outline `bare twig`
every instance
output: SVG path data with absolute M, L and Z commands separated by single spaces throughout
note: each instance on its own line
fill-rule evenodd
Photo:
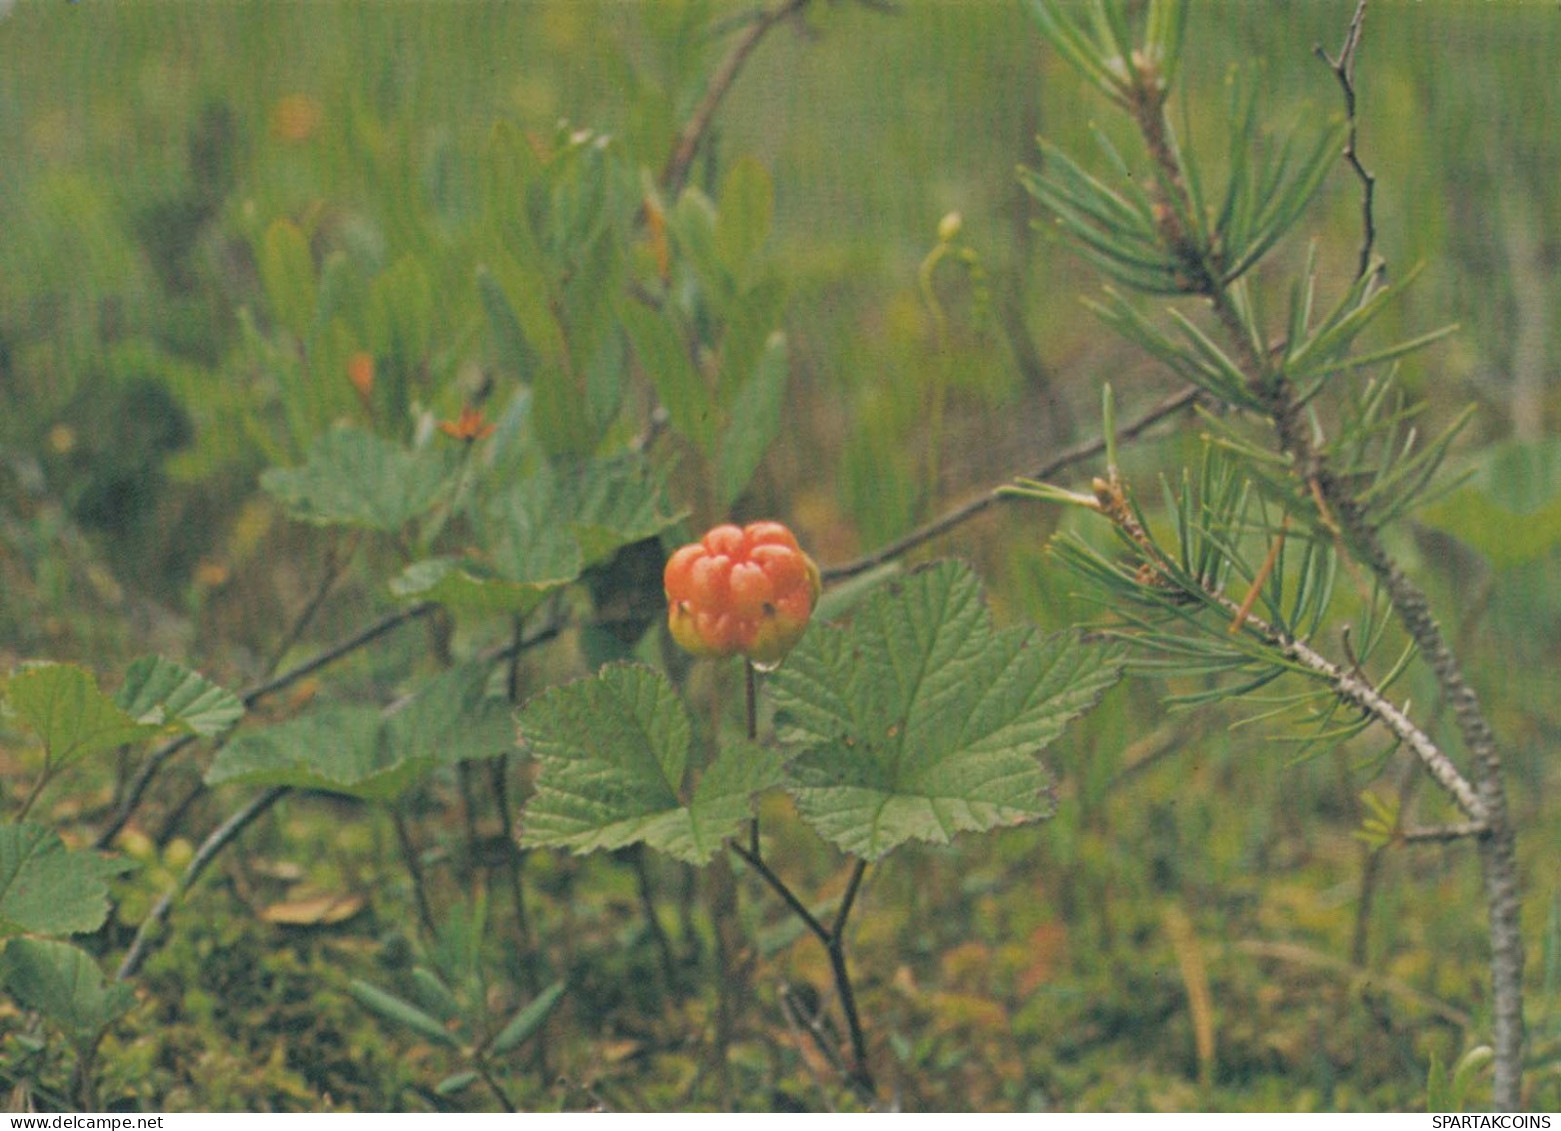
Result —
M 869 1096 L 874 1095 L 876 1090 L 867 1059 L 867 1048 L 845 955 L 845 927 L 867 867 L 866 859 L 858 859 L 855 865 L 832 928 L 828 949 L 836 986 L 841 998 L 842 1009 L 846 1017 L 852 1046 L 853 1066 L 851 1077 L 853 1083 Z
M 289 787 L 277 786 L 263 791 L 235 812 L 202 842 L 176 884 L 166 891 L 140 925 L 129 949 L 116 975 L 116 980 L 124 981 L 134 977 L 149 956 L 156 933 L 165 922 L 178 898 L 192 886 L 221 851 L 278 800 L 290 792 Z
M 1320 44 L 1314 47 L 1314 52 L 1333 72 L 1342 90 L 1349 125 L 1347 140 L 1343 155 L 1362 185 L 1362 216 L 1363 238 L 1358 261 L 1357 279 L 1364 277 L 1371 268 L 1371 257 L 1375 239 L 1374 205 L 1375 177 L 1366 170 L 1358 156 L 1358 127 L 1355 67 L 1368 0 L 1357 0 L 1357 4 L 1337 57 L 1330 56 Z
M 811 0 L 784 0 L 773 8 L 762 11 L 745 29 L 713 73 L 704 95 L 684 125 L 661 176 L 661 185 L 671 195 L 675 195 L 681 188 L 718 109 L 751 54 L 774 27 L 799 14 L 808 6 Z
M 954 529 L 1010 497 L 1002 492 L 1011 480 L 963 504 L 870 554 L 824 569 L 821 574 L 826 581 L 835 582 L 859 575 L 898 557 Z M 1153 425 L 1194 404 L 1200 396 L 1200 389 L 1187 387 L 1162 399 L 1140 416 L 1117 430 L 1117 441 L 1134 439 Z M 1040 480 L 1048 479 L 1064 468 L 1103 453 L 1106 447 L 1105 437 L 1098 437 L 1063 450 L 1025 477 Z
M 399 848 L 412 883 L 415 904 L 420 924 L 425 932 L 425 937 L 431 940 L 438 934 L 427 892 L 427 886 L 419 850 L 413 839 L 405 816 L 399 806 L 391 806 L 391 817 Z
M 345 552 L 335 540 L 328 547 L 325 567 L 314 592 L 294 619 L 274 649 L 265 670 L 267 676 L 273 675 L 287 654 L 298 641 L 311 623 L 356 553 L 362 537 L 362 531 L 357 531 L 349 538 Z
M 781 1013 L 796 1043 L 800 1046 L 802 1036 L 807 1037 L 836 1073 L 846 1075 L 846 1069 L 836 1043 L 825 1030 L 821 1013 L 816 1007 L 808 1008 L 797 991 L 789 985 L 783 983 L 780 989 Z M 813 1081 L 825 1110 L 834 1111 L 834 1104 L 820 1074 L 810 1059 L 804 1056 L 801 1061 Z

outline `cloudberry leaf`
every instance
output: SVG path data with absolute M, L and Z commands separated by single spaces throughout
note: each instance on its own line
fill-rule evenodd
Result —
M 313 789 L 371 800 L 390 800 L 398 796 L 431 764 L 431 760 L 410 762 L 381 741 L 382 721 L 379 710 L 366 706 L 332 705 L 313 709 L 293 719 L 266 728 L 241 734 L 219 752 L 204 777 L 208 785 L 235 783 Z
M 683 516 L 668 503 L 662 481 L 640 457 L 628 456 L 561 466 L 548 464 L 496 495 L 483 510 L 477 530 L 482 552 L 470 560 L 443 558 L 415 563 L 391 584 L 393 592 L 405 598 L 437 601 L 455 610 L 483 615 L 504 612 L 526 615 L 549 593 L 574 581 L 588 567 L 607 560 L 623 546 L 656 536 Z
M 0 937 L 22 933 L 63 935 L 95 931 L 105 920 L 109 909 L 106 879 L 125 870 L 126 864 L 85 851 L 69 851 L 54 830 L 38 824 L 0 824 Z
M 643 843 L 691 864 L 707 862 L 751 814 L 753 795 L 780 782 L 782 755 L 743 742 L 724 748 L 690 792 L 686 773 L 692 734 L 690 719 L 675 691 L 663 675 L 643 666 L 614 663 L 594 677 L 550 689 L 526 704 L 519 717 L 521 739 L 539 760 L 541 770 L 536 791 L 525 809 L 522 840 L 526 845 L 566 847 L 579 853 Z
M 913 838 L 944 844 L 960 831 L 978 831 L 1045 818 L 1051 814 L 1050 779 L 1035 755 L 1060 735 L 1066 723 L 1088 710 L 1121 674 L 1116 651 L 1083 643 L 1075 632 L 1046 637 L 1027 628 L 994 629 L 976 577 L 967 565 L 953 561 L 936 563 L 879 588 L 862 603 L 848 627 L 820 626 L 810 633 L 771 679 L 783 741 L 801 749 L 788 765 L 788 786 L 805 820 L 842 850 L 874 860 Z
M 486 693 L 486 667 L 476 662 L 451 668 L 425 683 L 404 705 L 389 713 L 364 705 L 326 705 L 269 728 L 240 735 L 220 751 L 205 776 L 208 784 L 238 783 L 315 789 L 378 801 L 393 801 L 435 765 L 499 756 L 514 746 L 507 702 Z
M 94 754 L 149 737 L 162 729 L 160 719 L 146 722 L 130 715 L 99 689 L 92 674 L 73 664 L 37 663 L 28 665 L 9 679 L 5 687 L 6 699 L 15 716 L 37 734 L 44 747 L 48 763 L 54 770 Z
M 451 466 L 441 450 L 413 451 L 361 429 L 349 428 L 332 429 L 316 440 L 304 465 L 293 468 L 271 468 L 261 475 L 261 486 L 297 519 L 321 525 L 343 524 L 393 532 L 429 509 L 445 486 Z
M 68 943 L 23 937 L 9 942 L 0 956 L 0 983 L 25 1007 L 36 1011 L 65 1031 L 71 1043 L 80 1048 L 90 1044 L 106 1028 L 131 1008 L 136 998 L 131 985 L 107 981 L 93 956 Z
M 245 707 L 233 693 L 177 663 L 159 656 L 147 656 L 136 659 L 127 671 L 123 682 L 113 697 L 117 705 L 133 718 L 143 721 L 161 720 L 165 725 L 186 729 L 204 737 L 212 737 L 227 729 L 243 715 Z

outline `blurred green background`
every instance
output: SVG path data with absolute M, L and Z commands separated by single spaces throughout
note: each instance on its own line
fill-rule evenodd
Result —
M 483 199 L 487 137 L 504 120 L 541 139 L 588 127 L 653 176 L 749 8 L 690 0 L 183 2 L 20 0 L 0 22 L 0 664 L 48 656 L 112 670 L 147 649 L 185 656 L 236 687 L 254 674 L 320 549 L 257 494 L 257 474 L 280 454 L 263 426 L 276 402 L 248 328 L 270 320 L 255 251 L 272 221 L 291 218 L 308 235 L 316 261 L 339 251 L 369 277 L 412 255 L 431 280 L 434 387 L 471 389 L 491 360 L 475 274 L 493 245 Z M 1322 967 L 1239 950 L 1258 935 L 1349 956 L 1362 874 L 1357 793 L 1372 781 L 1365 750 L 1294 764 L 1288 749 L 1204 716 L 1164 716 L 1154 686 L 1137 682 L 1063 759 L 1063 812 L 1043 831 L 923 853 L 876 888 L 860 944 L 903 1039 L 912 1102 L 981 1107 L 1411 1106 L 1420 1101 L 1428 1054 L 1451 1060 L 1479 1034 L 1484 943 L 1473 854 L 1425 848 L 1393 857 L 1374 906 L 1367 963 L 1395 981 L 1473 1014 L 1472 1028 Z M 904 0 L 887 13 L 861 3 L 819 3 L 765 40 L 732 90 L 691 179 L 713 191 L 729 161 L 754 155 L 774 179 L 776 224 L 767 252 L 790 288 L 785 321 L 794 364 L 784 426 L 743 508 L 789 519 L 825 567 L 866 551 L 1098 430 L 1098 384 L 1113 381 L 1125 419 L 1173 387 L 1168 377 L 1103 332 L 1079 304 L 1099 280 L 1054 234 L 1014 177 L 1040 133 L 1093 161 L 1088 127 L 1106 111 L 1041 44 L 1018 5 L 994 0 Z M 1382 329 L 1403 336 L 1457 321 L 1458 335 L 1405 365 L 1430 431 L 1472 401 L 1481 408 L 1456 457 L 1463 468 L 1508 440 L 1546 450 L 1557 418 L 1561 247 L 1560 16 L 1553 4 L 1399 3 L 1371 6 L 1359 63 L 1361 158 L 1377 178 L 1377 247 L 1394 279 L 1423 268 Z M 1510 561 L 1486 551 L 1464 513 L 1398 532 L 1394 545 L 1435 595 L 1506 745 L 1526 865 L 1532 1084 L 1540 1106 L 1561 1106 L 1561 806 L 1556 799 L 1561 613 L 1554 537 Z M 1256 84 L 1276 131 L 1340 113 L 1341 93 L 1312 47 L 1338 48 L 1352 4 L 1277 2 L 1195 4 L 1177 123 L 1215 170 L 1223 163 L 1225 89 L 1235 68 Z M 1082 613 L 1040 552 L 1057 516 L 1008 508 L 935 544 L 980 564 L 1002 615 L 1058 625 Z M 1163 903 L 1186 907 L 1214 952 L 1221 1067 L 1201 1086 Z M 1360 186 L 1341 168 L 1304 223 L 1335 286 L 1349 280 L 1361 241 Z M 944 259 L 930 279 L 941 325 L 918 274 L 946 213 L 961 213 L 964 260 Z M 319 631 L 361 623 L 384 597 L 364 583 L 324 614 Z M 1194 451 L 1186 433 L 1135 448 L 1131 464 L 1146 472 Z M 1305 236 L 1265 268 L 1278 307 Z M 1543 480 L 1531 511 L 1547 524 L 1561 483 Z M 405 1102 L 383 1081 L 346 1102 Z

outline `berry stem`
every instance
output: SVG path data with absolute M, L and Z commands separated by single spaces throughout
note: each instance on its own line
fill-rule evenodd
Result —
M 744 657 L 746 721 L 746 736 L 750 742 L 757 743 L 757 672 L 751 659 Z M 756 813 L 749 823 L 749 851 L 754 858 L 761 858 L 760 835 L 760 820 Z

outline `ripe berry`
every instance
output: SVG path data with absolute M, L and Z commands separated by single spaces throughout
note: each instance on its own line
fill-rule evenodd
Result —
M 763 520 L 741 528 L 727 523 L 711 529 L 700 541 L 680 547 L 667 562 L 664 579 L 669 608 L 669 629 L 679 645 L 696 656 L 742 655 L 759 664 L 777 664 L 802 636 L 822 588 L 818 568 L 785 525 Z

